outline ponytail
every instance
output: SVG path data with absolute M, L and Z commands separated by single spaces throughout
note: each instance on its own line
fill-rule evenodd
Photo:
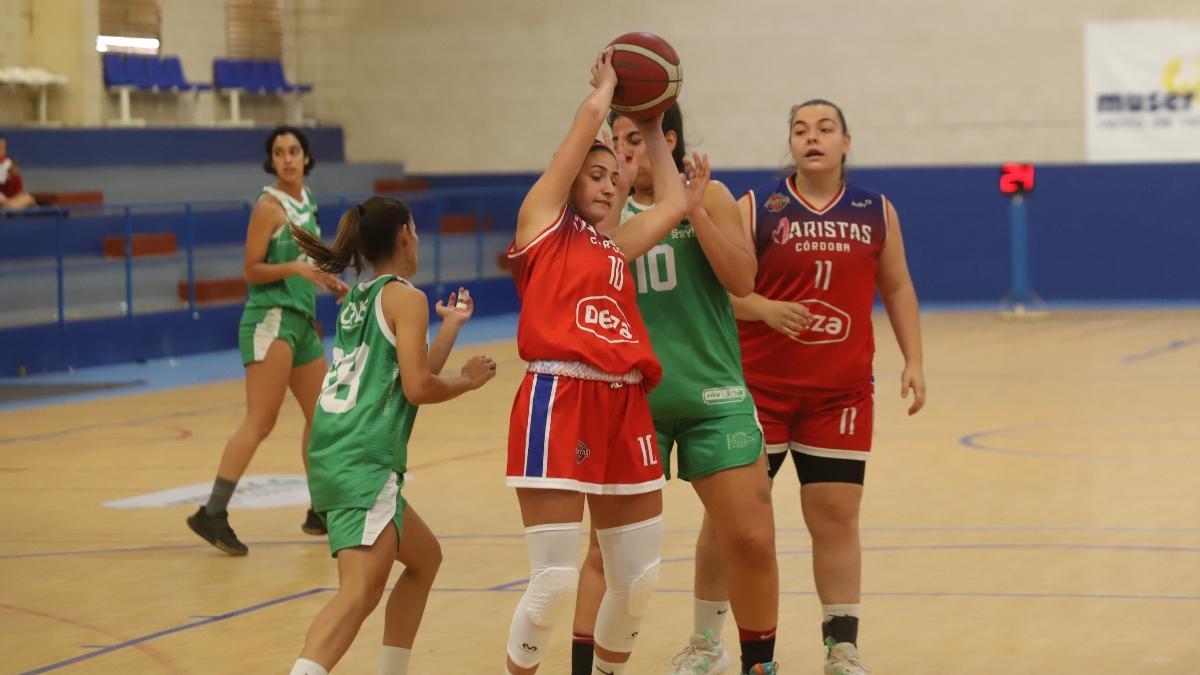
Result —
M 360 242 L 361 204 L 347 210 L 340 219 L 336 238 L 332 246 L 328 246 L 317 236 L 299 227 L 295 223 L 288 221 L 292 235 L 302 252 L 314 261 L 319 269 L 336 275 L 349 267 L 354 267 L 356 273 L 360 273 L 363 266 Z
M 331 246 L 327 245 L 317 236 L 298 227 L 293 222 L 289 224 L 292 235 L 302 252 L 314 261 L 319 269 L 336 275 L 351 266 L 357 274 L 361 274 L 365 264 L 387 259 L 392 256 L 397 233 L 402 228 L 408 226 L 411 219 L 411 211 L 404 203 L 394 199 L 382 197 L 371 197 L 364 202 L 347 210 L 340 219 L 335 240 Z

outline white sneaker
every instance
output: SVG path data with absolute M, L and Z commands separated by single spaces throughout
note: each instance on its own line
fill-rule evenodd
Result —
M 824 668 L 825 675 L 866 675 L 870 672 L 861 662 L 855 643 L 843 642 L 831 645 L 827 650 Z
M 707 631 L 703 634 L 693 634 L 689 641 L 689 645 L 671 659 L 671 663 L 674 667 L 670 675 L 716 675 L 727 670 L 731 664 L 731 659 L 720 641 L 713 641 L 711 632 Z

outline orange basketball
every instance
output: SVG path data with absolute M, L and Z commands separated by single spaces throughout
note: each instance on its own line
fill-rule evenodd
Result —
M 669 108 L 680 92 L 682 83 L 682 73 L 679 56 L 668 42 L 656 34 L 645 32 L 634 32 L 619 36 L 609 44 L 614 48 L 612 61 L 618 80 L 611 106 L 617 112 L 633 118 L 650 118 Z

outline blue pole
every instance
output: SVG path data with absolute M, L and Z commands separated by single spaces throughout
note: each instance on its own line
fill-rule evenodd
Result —
M 484 206 L 484 199 L 483 195 L 479 195 L 477 199 L 476 210 L 476 245 L 475 276 L 477 280 L 483 279 L 484 257 L 483 253 L 484 245 L 484 236 L 483 232 L 485 215 Z
M 125 232 L 125 269 L 126 295 L 125 299 L 126 305 L 126 315 L 132 319 L 133 313 L 133 294 L 132 271 L 132 218 L 130 206 L 125 206 L 124 228 Z
M 1029 302 L 1031 290 L 1031 285 L 1029 265 L 1029 236 L 1024 204 L 1022 195 L 1018 194 L 1011 199 L 1010 206 L 1011 240 L 1011 267 L 1012 299 L 1014 304 L 1023 305 Z
M 194 224 L 192 204 L 190 202 L 185 204 L 185 225 L 187 268 L 187 280 L 188 306 L 189 312 L 195 315 L 196 307 L 195 277 L 194 264 Z
M 441 231 L 442 209 L 442 201 L 440 197 L 434 197 L 433 202 L 434 251 L 434 271 L 435 299 L 441 299 L 444 295 L 444 286 L 442 276 L 442 235 Z
M 65 306 L 63 237 L 62 228 L 62 209 L 55 209 L 56 274 L 57 292 L 57 322 L 61 332 L 65 332 Z

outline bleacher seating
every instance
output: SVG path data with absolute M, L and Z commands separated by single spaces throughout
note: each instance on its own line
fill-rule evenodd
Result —
M 212 85 L 189 82 L 183 74 L 181 62 L 177 56 L 157 56 L 106 52 L 102 60 L 105 85 L 110 90 L 116 91 L 120 98 L 120 117 L 109 123 L 115 126 L 145 126 L 145 120 L 132 117 L 130 111 L 130 95 L 135 91 L 146 93 L 194 94 L 211 89 Z M 194 110 L 192 116 L 194 122 Z
M 68 81 L 65 76 L 49 72 L 40 68 L 31 68 L 12 66 L 0 66 L 0 85 L 30 88 L 38 93 L 37 104 L 38 113 L 35 123 L 40 126 L 58 126 L 59 124 L 48 119 L 48 91 L 51 86 L 63 85 Z
M 213 81 L 217 90 L 229 97 L 230 116 L 220 124 L 231 126 L 249 126 L 252 122 L 242 119 L 240 113 L 240 101 L 243 94 L 260 95 L 276 95 L 282 97 L 286 105 L 288 122 L 295 125 L 306 125 L 300 96 L 312 91 L 311 85 L 290 83 L 284 73 L 282 62 L 278 59 L 262 60 L 216 58 L 213 63 Z

